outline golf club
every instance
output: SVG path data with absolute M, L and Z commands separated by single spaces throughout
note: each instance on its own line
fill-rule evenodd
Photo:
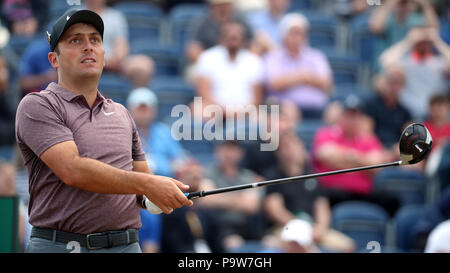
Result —
M 374 165 L 326 172 L 284 178 L 259 182 L 245 184 L 241 185 L 219 188 L 214 190 L 185 193 L 185 196 L 189 199 L 193 199 L 205 196 L 246 189 L 299 181 L 326 176 L 346 173 L 395 166 L 415 164 L 423 160 L 430 152 L 432 148 L 432 139 L 431 135 L 424 125 L 417 123 L 413 123 L 405 128 L 400 138 L 399 144 L 400 156 L 400 160 L 394 162 Z M 150 201 L 146 199 L 145 205 L 150 212 L 155 213 L 161 213 L 160 209 Z
M 431 135 L 424 125 L 418 123 L 414 123 L 405 128 L 400 138 L 399 144 L 400 148 L 400 161 L 375 165 L 339 170 L 320 173 L 297 176 L 277 179 L 240 185 L 215 189 L 216 190 L 194 192 L 185 194 L 188 199 L 192 199 L 206 196 L 216 194 L 240 190 L 278 184 L 293 182 L 326 176 L 346 173 L 394 166 L 414 164 L 424 159 L 429 153 L 432 147 L 432 139 Z

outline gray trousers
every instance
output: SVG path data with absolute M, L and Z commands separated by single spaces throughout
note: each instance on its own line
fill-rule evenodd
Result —
M 66 244 L 40 238 L 32 237 L 29 241 L 25 252 L 28 253 L 140 253 L 142 252 L 138 242 L 132 244 L 114 247 L 112 248 L 107 248 L 96 250 L 90 250 L 85 247 L 80 246 L 78 242 L 70 242 Z

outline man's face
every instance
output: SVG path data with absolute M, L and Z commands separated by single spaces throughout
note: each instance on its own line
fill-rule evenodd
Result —
M 144 128 L 147 127 L 153 122 L 156 112 L 155 108 L 147 105 L 146 104 L 142 104 L 140 105 L 135 107 L 131 109 L 131 113 L 138 127 Z
M 354 136 L 358 134 L 361 128 L 360 127 L 362 119 L 362 115 L 360 111 L 358 110 L 345 110 L 341 118 L 341 120 L 340 124 L 343 130 L 345 135 L 350 136 Z
M 225 25 L 222 30 L 222 42 L 227 49 L 230 50 L 234 51 L 239 49 L 239 48 L 243 46 L 244 40 L 244 34 L 245 30 L 244 29 L 240 24 L 231 23 Z
M 286 11 L 290 4 L 290 0 L 269 0 L 269 7 L 273 10 L 280 12 L 284 12 Z
M 299 26 L 295 26 L 290 28 L 285 36 L 285 44 L 288 49 L 292 50 L 296 50 L 306 43 L 307 32 L 305 28 Z
M 235 165 L 237 166 L 244 155 L 242 149 L 238 146 L 234 144 L 230 144 L 226 143 L 227 144 L 222 144 L 215 149 L 216 156 L 220 165 L 225 163 L 231 165 Z
M 53 67 L 57 69 L 59 74 L 67 77 L 73 79 L 85 77 L 100 77 L 105 63 L 104 58 L 104 50 L 101 36 L 97 29 L 91 25 L 82 23 L 78 23 L 73 25 L 63 34 L 58 43 L 59 54 L 52 52 L 49 53 L 49 60 Z

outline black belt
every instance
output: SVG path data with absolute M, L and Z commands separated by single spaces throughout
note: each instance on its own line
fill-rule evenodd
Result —
M 118 231 L 111 231 L 98 233 L 84 234 L 80 234 L 67 232 L 56 230 L 41 228 L 33 227 L 31 233 L 31 237 L 35 237 L 53 241 L 66 244 L 71 241 L 76 241 L 82 246 L 87 248 L 91 250 L 114 247 L 119 246 L 131 244 L 139 241 L 138 232 L 136 229 L 130 229 Z

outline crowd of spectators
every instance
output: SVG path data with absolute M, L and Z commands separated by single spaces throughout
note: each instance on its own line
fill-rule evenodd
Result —
M 155 174 L 173 177 L 190 186 L 191 191 L 207 190 L 284 177 L 391 162 L 399 159 L 398 139 L 403 129 L 412 122 L 423 122 L 433 137 L 432 159 L 413 166 L 399 167 L 395 175 L 410 174 L 400 179 L 422 178 L 422 202 L 406 205 L 416 205 L 425 211 L 411 227 L 411 248 L 400 250 L 391 242 L 383 246 L 398 251 L 450 251 L 448 222 L 450 218 L 449 185 L 444 178 L 449 177 L 450 99 L 450 2 L 443 0 L 385 0 L 373 5 L 364 0 L 329 1 L 285 0 L 238 1 L 232 0 L 164 1 L 125 1 L 83 0 L 80 6 L 98 12 L 105 22 L 104 44 L 106 61 L 104 73 L 128 81 L 129 90 L 121 90 L 128 98 L 123 102 L 136 122 L 149 167 Z M 365 171 L 324 177 L 319 179 L 217 195 L 196 200 L 193 207 L 184 207 L 168 215 L 154 215 L 141 210 L 141 245 L 144 252 L 348 252 L 365 251 L 357 248 L 356 238 L 333 224 L 333 209 L 336 204 L 357 200 L 375 204 L 387 212 L 393 223 L 405 204 L 398 194 L 380 189 L 376 182 L 381 171 Z M 25 94 L 42 90 L 58 78 L 47 59 L 49 48 L 45 32 L 56 18 L 52 18 L 54 1 L 28 0 L 2 0 L 0 4 L 0 186 L 0 196 L 19 195 L 25 208 L 27 185 L 22 163 L 15 151 L 14 121 L 17 104 Z M 167 117 L 158 116 L 159 108 L 170 97 L 151 89 L 160 76 L 182 78 L 194 96 L 203 98 L 201 116 L 205 123 L 208 116 L 203 110 L 210 105 L 218 105 L 226 115 L 224 121 L 245 110 L 247 106 L 279 106 L 279 111 L 258 112 L 258 115 L 279 114 L 271 128 L 278 128 L 276 151 L 261 151 L 260 144 L 268 139 L 210 141 L 209 160 L 204 160 L 186 146 L 191 142 L 174 141 Z M 135 39 L 130 34 L 129 16 L 118 7 L 126 2 L 137 2 L 160 10 L 167 18 L 178 8 L 184 6 L 203 11 L 190 19 L 186 27 L 187 37 L 175 57 L 180 63 L 177 75 L 158 75 L 158 56 L 133 51 Z M 342 69 L 335 61 L 335 53 L 353 56 L 351 25 L 358 18 L 365 18 L 365 29 L 374 51 L 370 62 L 369 81 L 362 80 L 358 65 L 368 60 L 357 60 L 356 82 L 342 84 L 335 75 Z M 333 44 L 317 44 L 312 37 L 321 31 L 313 15 L 317 14 L 334 21 Z M 30 228 L 26 221 L 26 209 L 21 209 L 21 243 L 26 243 Z M 159 25 L 161 40 L 169 40 L 170 19 Z M 170 47 L 179 41 L 169 41 L 165 46 Z M 258 126 L 260 116 L 255 120 L 248 120 Z M 106 97 L 110 90 L 100 90 Z

